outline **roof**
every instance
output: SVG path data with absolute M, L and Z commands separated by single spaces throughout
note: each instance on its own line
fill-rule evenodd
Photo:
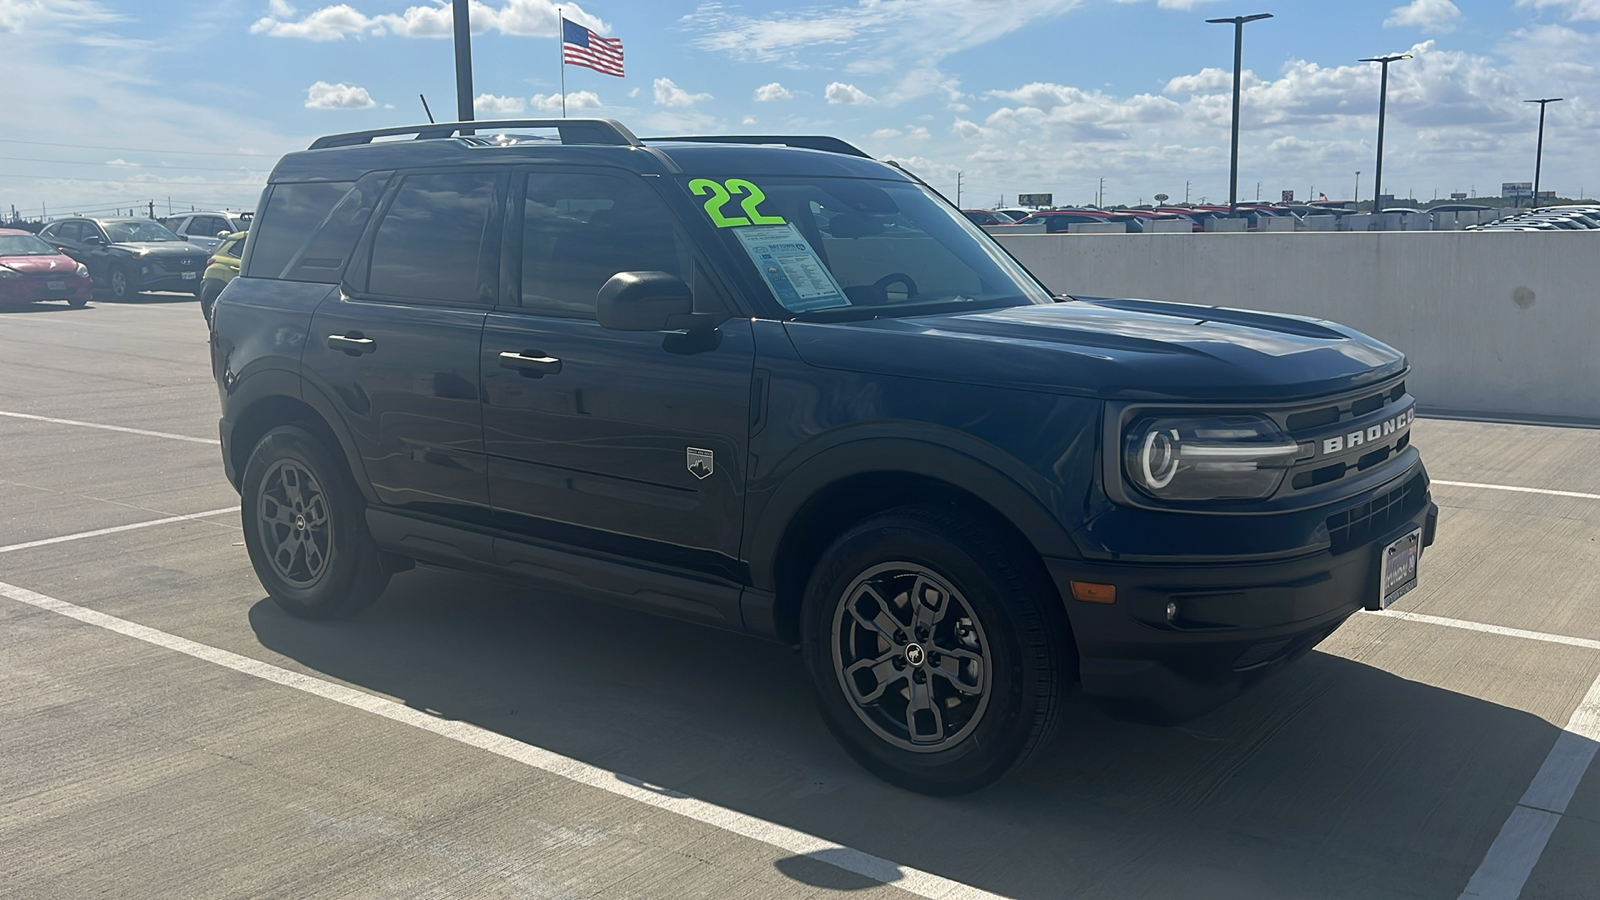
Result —
M 612 120 L 557 119 L 438 124 L 337 135 L 317 139 L 311 149 L 286 155 L 273 171 L 268 183 L 291 181 L 351 181 L 370 171 L 392 168 L 556 160 L 574 164 L 621 168 L 642 174 L 677 175 L 799 175 L 912 180 L 896 168 L 874 160 L 842 140 L 823 136 L 694 136 L 640 139 Z M 536 137 L 523 133 L 533 129 L 556 130 L 562 139 Z M 375 140 L 409 135 L 405 140 Z M 497 130 L 514 131 L 518 134 L 499 134 Z

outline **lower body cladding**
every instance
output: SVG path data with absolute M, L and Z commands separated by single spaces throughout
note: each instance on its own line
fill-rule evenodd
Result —
M 1335 538 L 1328 549 L 1284 561 L 1214 564 L 1126 564 L 1049 559 L 1045 562 L 1064 600 L 1079 651 L 1082 689 L 1086 695 L 1124 714 L 1147 721 L 1174 723 L 1198 716 L 1236 696 L 1248 686 L 1312 649 L 1359 609 L 1382 608 L 1384 550 L 1420 531 L 1417 551 L 1433 542 L 1438 510 L 1419 480 L 1387 504 L 1371 501 L 1334 511 L 1328 521 Z M 1107 591 L 1079 590 L 1104 602 L 1075 600 L 1072 583 L 1113 586 L 1115 600 L 1106 600 Z

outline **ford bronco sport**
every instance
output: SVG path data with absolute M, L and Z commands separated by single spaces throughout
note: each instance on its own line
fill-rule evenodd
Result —
M 490 573 L 799 646 L 826 723 L 858 762 L 892 783 L 935 794 L 973 790 L 997 778 L 1044 743 L 1070 690 L 1169 722 L 1200 713 L 1309 650 L 1358 610 L 1382 608 L 1411 587 L 1438 515 L 1410 430 L 1415 410 L 1402 353 L 1328 321 L 1174 303 L 1056 296 L 918 178 L 830 137 L 636 137 L 615 121 L 570 119 L 441 124 L 330 136 L 282 159 L 268 181 L 237 277 L 218 298 L 211 337 L 224 466 L 241 495 L 246 548 L 266 591 L 291 614 L 315 619 L 352 615 L 381 595 L 391 575 L 416 563 Z

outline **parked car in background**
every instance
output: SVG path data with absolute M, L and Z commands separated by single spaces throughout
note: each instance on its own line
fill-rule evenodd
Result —
M 1015 208 L 1001 208 L 993 211 L 1009 216 L 1015 221 L 1020 221 L 1038 210 Z
M 244 243 L 247 232 L 241 231 L 230 234 L 223 238 L 221 244 L 208 259 L 202 282 L 200 305 L 203 317 L 209 322 L 214 304 L 222 289 L 239 274 Z
M 92 287 L 88 269 L 30 232 L 18 229 L 0 229 L 0 306 L 64 299 L 73 308 L 83 307 L 92 297 Z
M 1017 220 L 1001 212 L 989 210 L 968 209 L 970 210 L 962 210 L 963 215 L 977 225 L 997 225 L 1014 224 Z
M 1138 233 L 1144 231 L 1142 221 L 1138 216 L 1117 212 L 1093 209 L 1044 210 L 1033 214 L 1016 224 L 1045 224 L 1047 233 L 1068 233 L 1072 224 L 1100 224 L 1115 222 L 1123 224 L 1129 233 Z
M 1427 209 L 1427 212 L 1432 213 L 1449 212 L 1453 213 L 1466 212 L 1476 212 L 1489 210 L 1491 207 L 1477 204 L 1463 203 L 1446 203 L 1432 206 Z
M 199 211 L 171 216 L 160 221 L 169 229 L 192 244 L 209 251 L 217 249 L 228 235 L 248 230 L 253 212 Z
M 154 219 L 71 217 L 57 220 L 46 226 L 38 235 L 49 244 L 86 266 L 96 286 L 105 288 L 115 300 L 126 299 L 141 291 L 152 290 L 182 291 L 199 296 L 207 252 L 185 241 Z

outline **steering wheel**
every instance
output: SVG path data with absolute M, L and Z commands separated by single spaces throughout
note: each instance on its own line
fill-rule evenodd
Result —
M 906 287 L 906 296 L 908 300 L 917 297 L 919 292 L 915 281 L 907 274 L 900 272 L 893 272 L 875 281 L 872 286 L 877 291 L 881 291 L 886 298 L 889 285 L 900 283 Z

